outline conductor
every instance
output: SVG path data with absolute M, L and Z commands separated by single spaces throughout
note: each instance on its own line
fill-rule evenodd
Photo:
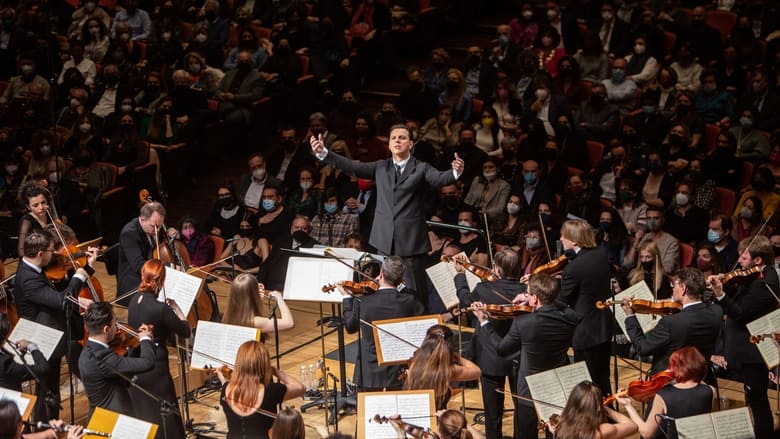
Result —
M 431 250 L 424 217 L 425 205 L 425 193 L 428 187 L 436 188 L 453 183 L 463 174 L 464 162 L 455 153 L 455 158 L 452 162 L 452 171 L 439 171 L 429 164 L 412 157 L 411 152 L 414 142 L 411 131 L 404 125 L 396 125 L 391 127 L 388 147 L 391 154 L 391 158 L 367 163 L 356 162 L 329 151 L 325 148 L 322 136 L 310 138 L 310 144 L 316 157 L 342 170 L 349 175 L 376 181 L 377 198 L 373 224 L 370 235 L 369 242 L 380 254 L 400 256 L 404 258 L 407 268 L 404 280 L 407 287 L 414 289 L 421 302 L 427 306 L 427 292 L 425 288 L 425 277 L 422 256 Z

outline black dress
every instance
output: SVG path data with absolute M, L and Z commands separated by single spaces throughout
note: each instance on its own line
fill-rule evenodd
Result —
M 177 397 L 173 381 L 169 370 L 168 353 L 166 342 L 173 333 L 185 338 L 190 336 L 190 328 L 187 320 L 180 320 L 169 306 L 157 300 L 153 292 L 143 291 L 136 294 L 129 303 L 128 314 L 128 322 L 132 327 L 137 328 L 143 324 L 154 324 L 153 333 L 156 343 L 154 368 L 150 371 L 137 375 L 137 384 L 147 390 L 172 404 L 171 414 L 163 417 L 160 410 L 160 404 L 138 390 L 134 388 L 130 388 L 130 395 L 134 405 L 135 415 L 142 420 L 158 424 L 156 439 L 165 439 L 164 429 L 161 423 L 165 419 L 167 432 L 167 439 L 185 439 L 185 434 L 177 403 Z
M 269 439 L 268 431 L 274 423 L 274 419 L 260 413 L 253 413 L 247 416 L 242 416 L 235 413 L 226 400 L 226 390 L 228 383 L 225 383 L 222 388 L 220 402 L 227 421 L 228 429 L 227 439 Z M 287 389 L 285 384 L 271 382 L 266 386 L 262 401 L 260 405 L 261 409 L 275 413 L 277 412 L 277 407 L 284 399 Z
M 18 236 L 18 252 L 20 259 L 23 255 L 23 246 L 25 237 L 32 233 L 44 233 L 44 228 L 32 214 L 28 212 L 20 218 Z M 46 225 L 50 224 L 51 222 L 47 214 Z
M 685 389 L 675 387 L 674 385 L 667 385 L 658 392 L 658 396 L 662 398 L 666 406 L 666 415 L 673 419 L 710 413 L 712 409 L 713 394 L 712 389 L 709 385 L 701 383 L 694 387 Z M 665 420 L 661 425 L 664 431 L 670 432 L 669 437 L 677 437 L 676 430 L 672 422 Z M 660 429 L 654 438 L 659 439 L 666 437 Z

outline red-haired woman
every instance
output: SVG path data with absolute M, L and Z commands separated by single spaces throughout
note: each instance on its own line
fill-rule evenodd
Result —
M 669 359 L 669 369 L 672 373 L 676 382 L 666 386 L 659 391 L 654 398 L 651 410 L 645 422 L 633 406 L 630 398 L 618 398 L 619 402 L 625 406 L 627 413 L 633 422 L 637 424 L 641 436 L 645 438 L 658 438 L 665 437 L 672 425 L 667 421 L 659 422 L 660 415 L 665 415 L 672 418 L 677 418 L 697 415 L 711 412 L 715 393 L 712 387 L 701 382 L 707 372 L 707 363 L 702 354 L 695 347 L 683 347 L 672 353 Z
M 274 418 L 257 411 L 259 409 L 276 414 L 278 405 L 283 401 L 302 396 L 306 388 L 298 380 L 291 375 L 272 367 L 270 357 L 264 345 L 257 341 L 247 341 L 240 346 L 236 355 L 235 368 L 229 381 L 223 385 L 220 402 L 224 412 L 228 427 L 227 439 L 269 439 L 268 431 L 274 424 Z M 278 382 L 272 382 L 272 376 L 278 377 Z M 220 372 L 220 380 L 224 379 Z
M 146 261 L 141 270 L 141 281 L 137 292 L 130 301 L 128 309 L 128 324 L 136 329 L 143 324 L 153 325 L 153 334 L 156 342 L 155 361 L 153 370 L 137 375 L 137 382 L 139 386 L 171 404 L 170 414 L 162 416 L 159 403 L 135 388 L 130 388 L 130 394 L 133 401 L 136 417 L 159 425 L 155 439 L 166 439 L 184 438 L 183 424 L 180 418 L 175 389 L 169 369 L 168 352 L 166 343 L 172 334 L 186 338 L 190 336 L 190 327 L 180 307 L 173 300 L 157 301 L 165 280 L 165 267 L 161 261 L 154 259 Z

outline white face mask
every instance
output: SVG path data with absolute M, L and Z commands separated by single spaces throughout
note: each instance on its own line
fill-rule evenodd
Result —
M 122 112 L 127 113 L 131 112 L 132 108 L 132 106 L 130 105 L 124 104 L 126 105 L 121 105 L 120 108 Z
M 471 223 L 467 221 L 459 221 L 458 224 L 459 226 L 468 227 L 472 227 Z M 461 234 L 465 234 L 470 233 L 470 231 L 464 230 L 459 230 Z
M 486 180 L 491 181 L 495 179 L 497 175 L 497 173 L 495 172 L 485 172 L 484 174 L 483 172 L 483 176 Z
M 91 124 L 87 123 L 83 123 L 79 125 L 79 128 L 80 132 L 85 133 L 89 133 L 91 130 Z
M 71 108 L 75 108 L 79 106 L 80 105 L 80 101 L 78 99 L 74 98 L 73 97 L 70 101 L 70 104 Z
M 533 11 L 529 10 L 526 10 L 522 12 L 523 19 L 524 17 L 526 20 L 530 20 L 533 16 Z
M 266 169 L 264 168 L 257 168 L 252 171 L 252 175 L 255 179 L 260 180 L 264 180 L 267 174 Z
M 677 205 L 684 206 L 688 204 L 689 200 L 689 196 L 683 193 L 677 193 L 675 196 L 675 200 L 677 204 Z
M 646 46 L 643 44 L 637 44 L 634 46 L 634 50 L 636 54 L 640 55 L 644 54 L 646 50 Z
M 312 182 L 306 181 L 302 182 L 300 182 L 300 187 L 305 191 L 309 190 L 312 186 Z
M 48 181 L 51 183 L 57 183 L 58 181 L 58 173 L 56 172 L 50 172 L 48 176 Z
M 506 208 L 508 213 L 512 215 L 513 215 L 517 214 L 520 210 L 520 206 L 518 204 L 512 203 L 507 203 Z
M 205 42 L 208 38 L 208 35 L 204 34 L 198 34 L 195 38 L 196 41 L 200 43 L 201 43 Z
M 542 89 L 538 89 L 535 91 L 535 95 L 540 101 L 544 101 L 549 97 L 549 93 L 547 89 L 546 89 L 540 88 Z

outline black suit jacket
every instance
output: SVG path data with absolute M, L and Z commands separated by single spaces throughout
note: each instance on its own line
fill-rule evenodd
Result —
M 302 167 L 307 166 L 314 167 L 315 160 L 307 141 L 305 144 L 299 144 L 290 161 L 286 170 L 283 183 L 285 188 L 289 189 L 299 187 L 299 172 Z M 269 176 L 277 177 L 284 159 L 285 152 L 284 149 L 278 149 L 268 157 L 266 166 Z
M 31 375 L 26 367 L 14 361 L 14 355 L 0 348 L 0 387 L 18 391 L 22 391 L 21 382 L 32 379 Z M 33 372 L 38 378 L 42 378 L 48 372 L 48 363 L 39 349 L 31 353 L 33 364 L 30 364 L 29 355 L 25 355 L 25 360 L 28 364 Z
M 685 308 L 679 313 L 663 317 L 652 330 L 644 334 L 635 315 L 626 318 L 626 330 L 637 352 L 643 356 L 653 355 L 652 373 L 667 370 L 670 354 L 681 347 L 690 346 L 697 348 L 705 358 L 709 359 L 719 334 L 720 325 L 722 321 L 723 311 L 719 306 L 705 303 L 698 303 Z
M 358 362 L 360 366 L 355 372 L 355 382 L 364 389 L 379 389 L 383 388 L 400 389 L 404 383 L 398 379 L 403 366 L 399 365 L 378 367 L 376 347 L 372 327 L 360 324 L 360 319 L 370 322 L 387 319 L 407 317 L 421 315 L 424 310 L 423 305 L 411 294 L 398 291 L 392 288 L 382 288 L 375 293 L 358 298 L 346 297 L 343 302 L 343 314 L 345 329 L 350 333 L 354 333 L 362 328 L 360 341 L 361 351 Z
M 598 300 L 605 301 L 610 295 L 610 265 L 603 246 L 590 249 L 584 248 L 580 250 L 576 257 L 570 261 L 563 271 L 559 299 L 573 308 L 582 320 L 575 331 L 572 345 L 574 349 L 587 349 L 609 341 L 612 336 L 612 316 L 609 310 L 600 310 L 594 305 Z
M 140 343 L 140 357 L 135 358 L 127 357 L 121 357 L 111 350 L 89 339 L 79 358 L 79 368 L 90 406 L 90 413 L 97 407 L 103 408 L 132 416 L 133 412 L 133 405 L 127 387 L 128 383 L 115 373 L 118 372 L 131 378 L 135 374 L 147 371 L 153 368 L 155 356 L 154 352 L 155 346 L 151 340 L 145 340 Z
M 474 290 L 470 291 L 465 274 L 460 273 L 455 276 L 454 280 L 461 306 L 468 306 L 477 301 L 487 304 L 506 304 L 506 300 L 497 295 L 494 290 L 508 298 L 513 299 L 518 294 L 526 290 L 525 286 L 514 280 L 501 279 L 494 282 L 481 282 L 475 286 Z M 484 375 L 501 376 L 510 376 L 512 369 L 512 357 L 499 355 L 496 350 L 496 345 L 492 343 L 486 331 L 477 330 L 471 340 L 472 359 L 480 368 Z M 502 337 L 508 333 L 513 320 L 505 319 L 490 319 L 490 323 L 495 333 Z
M 633 39 L 633 38 L 629 24 L 615 16 L 609 42 L 608 43 L 608 53 L 614 54 L 617 57 L 623 57 L 629 52 Z M 600 18 L 596 20 L 594 20 L 590 28 L 598 36 L 604 21 Z
M 492 323 L 480 326 L 477 330 L 478 336 L 489 339 L 491 343 L 497 347 L 497 354 L 504 356 L 520 357 L 520 364 L 517 376 L 517 391 L 520 395 L 529 396 L 530 394 L 525 377 L 537 373 L 563 366 L 569 364 L 567 351 L 579 319 L 575 312 L 563 304 L 557 302 L 550 305 L 544 305 L 532 313 L 520 315 L 513 320 L 510 330 L 505 337 L 501 338 L 494 329 Z
M 323 160 L 341 169 L 346 173 L 361 178 L 374 180 L 376 184 L 376 208 L 369 243 L 380 252 L 387 255 L 391 254 L 406 257 L 426 253 L 431 250 L 425 220 L 425 195 L 429 186 L 434 188 L 453 183 L 455 179 L 452 170 L 439 171 L 427 163 L 419 161 L 415 157 L 410 157 L 400 178 L 396 179 L 393 158 L 367 163 L 354 162 L 330 151 Z
M 117 280 L 117 297 L 118 297 L 136 289 L 140 283 L 140 272 L 143 265 L 146 261 L 152 257 L 153 247 L 148 235 L 144 231 L 141 227 L 139 218 L 134 218 L 122 228 L 119 239 L 120 243 L 119 250 Z M 118 303 L 129 304 L 129 297 L 125 300 Z
M 46 279 L 45 274 L 37 272 L 23 260 L 18 265 L 15 280 L 14 298 L 19 316 L 20 317 L 60 330 L 65 330 L 66 320 L 66 311 L 76 307 L 65 306 L 70 303 L 64 298 L 68 295 L 77 296 L 83 285 L 82 281 L 74 276 L 63 291 L 59 291 Z M 91 267 L 87 266 L 88 274 L 94 272 Z M 72 314 L 78 317 L 77 311 Z
M 776 309 L 777 302 L 769 288 L 776 293 L 780 290 L 777 271 L 770 265 L 763 268 L 762 277 L 755 278 L 748 286 L 739 285 L 732 292 L 718 301 L 726 316 L 725 341 L 724 349 L 726 358 L 729 365 L 738 368 L 743 364 L 765 364 L 755 344 L 749 343 L 749 332 L 746 328 L 746 324 Z

